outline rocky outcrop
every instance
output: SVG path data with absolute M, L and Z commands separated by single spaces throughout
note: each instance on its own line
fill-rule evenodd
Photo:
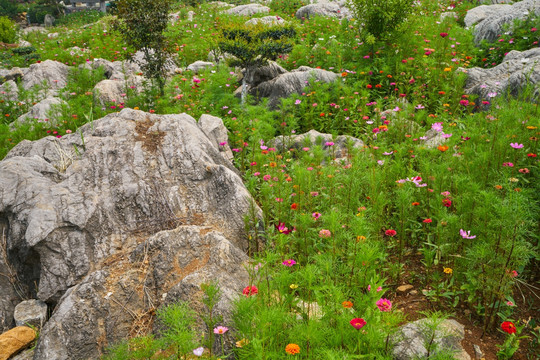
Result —
M 25 73 L 22 80 L 23 86 L 27 90 L 32 88 L 35 86 L 42 86 L 44 82 L 45 84 L 51 92 L 55 93 L 66 86 L 69 73 L 69 67 L 62 63 L 50 60 L 45 61 L 40 63 L 32 64 Z
M 189 65 L 188 64 L 187 70 L 190 71 L 194 72 L 196 74 L 209 68 L 215 66 L 214 63 L 210 62 L 201 61 L 197 61 L 193 63 Z
M 214 131 L 203 118 L 200 125 L 188 115 L 156 115 L 127 109 L 81 127 L 81 134 L 68 134 L 59 139 L 48 137 L 34 142 L 22 141 L 0 163 L 0 220 L 7 223 L 7 248 L 10 260 L 23 284 L 28 285 L 28 295 L 45 302 L 55 309 L 42 331 L 36 349 L 35 359 L 96 359 L 103 347 L 128 335 L 142 332 L 144 326 L 150 324 L 154 309 L 171 296 L 186 299 L 197 299 L 196 285 L 218 278 L 226 300 L 241 292 L 248 277 L 241 264 L 248 258 L 244 252 L 249 246 L 245 232 L 244 215 L 254 208 L 257 217 L 260 213 L 231 163 L 222 156 L 215 142 L 221 140 L 224 129 L 216 130 L 220 119 L 212 119 Z M 224 300 L 222 311 L 226 310 L 228 302 Z
M 298 19 L 309 19 L 316 16 L 334 17 L 340 19 L 346 18 L 347 19 L 352 19 L 353 17 L 352 12 L 346 7 L 347 1 L 338 1 L 336 2 L 323 2 L 314 4 L 310 4 L 302 7 L 298 9 L 295 15 Z
M 414 322 L 402 326 L 397 333 L 393 351 L 394 359 L 399 360 L 409 360 L 421 358 L 425 358 L 428 354 L 427 345 L 433 337 L 429 354 L 434 355 L 442 351 L 447 352 L 453 352 L 453 358 L 460 360 L 470 360 L 471 358 L 461 345 L 464 335 L 464 326 L 453 320 L 444 320 L 437 323 L 430 319 L 421 319 Z
M 47 320 L 47 315 L 48 309 L 46 304 L 39 300 L 33 299 L 31 300 L 26 300 L 20 303 L 15 307 L 14 314 L 14 318 L 17 326 L 32 326 L 40 329 Z
M 0 85 L 0 100 L 9 101 L 17 101 L 18 97 L 19 90 L 17 85 L 14 80 L 10 80 Z
M 138 76 L 134 76 L 127 80 L 103 80 L 96 84 L 93 91 L 96 97 L 102 105 L 114 103 L 124 103 L 126 95 L 129 89 L 134 89 L 138 93 L 142 88 L 143 78 Z
M 22 78 L 24 74 L 23 70 L 18 67 L 14 67 L 10 69 L 0 69 L 0 83 L 11 81 L 17 81 Z
M 267 16 L 259 18 L 254 18 L 249 20 L 244 24 L 249 25 L 255 25 L 259 24 L 272 26 L 273 25 L 282 25 L 286 23 L 285 20 L 278 16 Z
M 505 57 L 502 63 L 492 68 L 484 69 L 476 67 L 467 69 L 461 68 L 457 70 L 467 74 L 467 79 L 465 85 L 465 92 L 468 94 L 474 94 L 479 95 L 479 100 L 489 100 L 495 97 L 509 95 L 515 96 L 519 95 L 526 86 L 529 85 L 534 87 L 534 96 L 538 95 L 538 85 L 540 82 L 540 48 L 533 49 L 521 52 L 517 51 L 511 51 Z
M 103 59 L 94 59 L 94 60 L 85 64 L 80 66 L 80 68 L 93 69 L 103 69 L 105 77 L 110 80 L 125 80 L 137 75 L 141 72 L 141 68 L 136 63 L 127 61 L 119 61 L 113 62 Z
M 302 66 L 292 71 L 284 73 L 268 81 L 263 82 L 249 90 L 249 93 L 254 96 L 261 97 L 269 97 L 269 106 L 274 109 L 279 103 L 281 98 L 285 98 L 294 93 L 301 93 L 304 88 L 308 87 L 311 81 L 315 81 L 329 83 L 334 81 L 340 77 L 340 75 L 332 72 L 320 69 L 316 69 L 305 66 Z
M 45 122 L 51 124 L 52 126 L 56 126 L 58 118 L 59 118 L 58 113 L 60 111 L 60 107 L 68 104 L 65 101 L 59 98 L 53 97 L 49 97 L 36 104 L 25 114 L 21 115 L 13 125 L 18 125 L 22 124 L 36 120 L 39 122 Z
M 525 0 L 509 5 L 503 5 L 499 4 L 491 5 L 482 5 L 476 8 L 469 10 L 464 22 L 468 26 L 477 24 L 474 30 L 474 41 L 478 44 L 485 40 L 489 42 L 495 41 L 502 32 L 505 24 L 512 25 L 515 20 L 522 20 L 532 15 L 540 15 L 540 3 L 535 0 Z
M 7 360 L 12 356 L 16 354 L 30 345 L 34 341 L 36 334 L 34 330 L 29 327 L 25 326 L 19 326 L 8 331 L 0 335 L 0 360 Z
M 344 158 L 349 154 L 348 148 L 361 148 L 365 145 L 361 140 L 347 135 L 341 135 L 334 138 L 332 134 L 327 134 L 318 132 L 315 130 L 310 130 L 309 132 L 302 134 L 287 136 L 280 136 L 271 140 L 270 144 L 280 151 L 285 151 L 293 148 L 297 150 L 301 150 L 306 147 L 306 144 L 311 144 L 311 146 L 321 146 L 328 154 L 332 154 L 337 159 Z
M 270 12 L 270 8 L 266 6 L 260 5 L 262 4 L 250 3 L 252 4 L 241 5 L 231 8 L 225 11 L 225 13 L 233 15 L 246 16 L 252 16 L 259 13 L 266 13 Z

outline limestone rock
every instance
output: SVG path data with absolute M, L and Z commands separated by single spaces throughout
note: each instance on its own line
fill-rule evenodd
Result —
M 429 129 L 431 130 L 428 130 L 423 138 L 424 142 L 424 146 L 429 149 L 437 148 L 439 146 L 445 143 L 448 139 L 448 138 L 443 137 L 443 133 L 445 133 L 441 131 L 439 132 L 433 129 Z
M 458 70 L 467 74 L 467 78 L 465 86 L 465 93 L 479 95 L 477 102 L 484 100 L 489 100 L 494 97 L 510 95 L 515 96 L 519 95 L 524 88 L 529 84 L 535 88 L 534 98 L 538 93 L 538 85 L 540 81 L 540 48 L 536 48 L 521 52 L 514 50 L 508 53 L 501 64 L 489 69 L 484 69 L 476 67 L 468 69 L 458 68 Z
M 82 68 L 91 69 L 103 69 L 105 77 L 110 80 L 126 80 L 131 78 L 135 76 L 142 71 L 139 65 L 133 62 L 125 61 L 118 61 L 112 62 L 108 60 L 98 58 L 84 64 L 79 66 Z
M 198 122 L 198 125 L 201 129 L 218 149 L 221 151 L 225 158 L 232 161 L 233 157 L 232 150 L 227 142 L 228 138 L 228 131 L 223 122 L 220 118 L 206 114 L 202 114 Z M 226 145 L 219 145 L 224 143 Z
M 54 26 L 55 18 L 50 14 L 46 14 L 44 18 L 44 26 L 46 27 L 50 27 Z
M 25 40 L 20 40 L 18 44 L 20 48 L 21 47 L 31 47 L 32 45 L 31 43 Z
M 58 114 L 60 107 L 67 104 L 64 100 L 54 97 L 48 97 L 33 106 L 27 113 L 20 116 L 14 125 L 26 123 L 26 122 L 36 120 L 40 122 L 47 122 L 55 126 L 58 118 Z
M 468 20 L 471 24 L 477 20 L 479 21 L 474 29 L 475 43 L 480 44 L 482 40 L 495 41 L 502 32 L 504 24 L 512 24 L 516 20 L 522 20 L 531 15 L 540 15 L 540 4 L 535 0 L 525 0 L 509 5 L 502 5 L 498 4 L 485 6 L 485 5 L 480 6 L 481 10 L 475 10 L 476 8 L 469 10 L 471 14 Z
M 24 75 L 22 81 L 24 88 L 28 90 L 36 86 L 41 86 L 44 81 L 49 88 L 49 92 L 54 92 L 65 87 L 67 83 L 69 71 L 69 67 L 62 63 L 51 60 L 47 60 L 40 63 L 32 64 Z
M 22 78 L 24 74 L 23 70 L 18 67 L 14 67 L 10 69 L 0 69 L 0 83 L 1 83 L 9 81 L 17 81 Z
M 323 2 L 314 4 L 310 4 L 302 7 L 298 9 L 295 15 L 299 19 L 308 19 L 314 16 L 318 16 L 333 17 L 340 19 L 344 18 L 348 19 L 352 19 L 353 15 L 350 10 L 346 6 L 346 1 L 340 1 L 336 2 Z
M 193 63 L 189 65 L 188 64 L 187 70 L 194 72 L 196 74 L 197 74 L 202 71 L 206 70 L 206 69 L 214 66 L 214 63 L 210 62 L 201 61 L 197 61 Z
M 364 143 L 359 139 L 346 135 L 341 135 L 333 138 L 332 134 L 326 134 L 318 132 L 315 130 L 310 130 L 309 132 L 302 134 L 287 136 L 280 136 L 273 139 L 270 144 L 280 151 L 285 151 L 292 148 L 299 150 L 306 146 L 306 143 L 312 144 L 312 146 L 322 146 L 328 153 L 332 153 L 336 159 L 343 158 L 348 155 L 348 144 L 352 145 L 352 148 L 360 148 L 364 146 Z M 325 145 L 329 142 L 333 142 L 335 145 Z
M 496 16 L 497 14 L 501 14 L 505 12 L 510 10 L 513 6 L 506 4 L 500 5 L 482 5 L 468 10 L 466 15 L 464 19 L 465 26 L 468 27 L 475 25 L 479 23 L 487 18 L 491 16 Z
M 176 289 L 187 298 L 194 298 L 195 284 L 219 277 L 226 295 L 222 309 L 226 309 L 228 300 L 246 286 L 248 277 L 241 263 L 248 259 L 244 252 L 249 245 L 245 232 L 244 217 L 253 207 L 258 218 L 261 214 L 232 164 L 221 155 L 220 150 L 193 118 L 185 114 L 159 115 L 126 109 L 79 128 L 83 134 L 68 134 L 59 139 L 51 137 L 18 143 L 0 164 L 0 222 L 7 222 L 7 246 L 21 282 L 27 285 L 37 298 L 56 307 L 42 331 L 36 349 L 35 359 L 80 359 L 97 358 L 101 345 L 110 344 L 138 329 L 142 319 L 151 319 L 154 308 L 160 306 L 163 293 L 174 294 Z
M 252 87 L 255 87 L 264 82 L 266 82 L 278 77 L 279 76 L 287 73 L 287 70 L 282 67 L 274 61 L 269 61 L 267 65 L 258 68 L 251 74 L 251 78 L 249 82 Z
M 34 340 L 36 336 L 35 331 L 28 327 L 24 326 L 20 326 L 12 329 L 0 335 L 0 360 L 7 360 L 13 355 L 17 353 L 25 348 L 31 344 Z
M 245 22 L 246 25 L 255 25 L 259 24 L 268 25 L 282 25 L 286 23 L 285 20 L 278 16 L 264 16 L 266 17 L 257 18 L 253 18 Z
M 29 348 L 31 349 L 27 349 L 11 357 L 10 360 L 33 360 L 34 358 L 35 349 L 33 348 Z
M 266 13 L 270 12 L 270 8 L 266 6 L 260 5 L 262 4 L 250 3 L 252 4 L 241 5 L 231 8 L 225 11 L 228 14 L 243 16 L 252 16 L 255 14 L 262 13 Z
M 434 332 L 431 328 L 434 327 L 429 324 L 430 319 L 421 319 L 414 322 L 402 326 L 398 332 L 394 340 L 393 356 L 397 360 L 408 360 L 420 358 L 425 358 L 428 352 L 425 346 L 434 334 L 434 339 L 430 353 L 433 355 L 441 351 L 454 351 L 454 358 L 462 360 L 470 360 L 470 357 L 461 345 L 461 341 L 464 337 L 464 326 L 453 320 L 443 320 L 436 328 Z
M 14 314 L 14 318 L 17 326 L 25 326 L 31 325 L 40 328 L 44 325 L 47 320 L 47 305 L 43 302 L 39 300 L 33 299 L 31 300 L 26 300 L 20 303 L 15 307 Z
M 175 75 L 175 71 L 177 67 L 172 57 L 169 57 L 165 62 L 164 69 L 165 67 L 165 73 L 169 76 Z M 133 55 L 132 62 L 143 68 L 146 63 L 146 60 L 144 56 L 144 51 L 140 50 Z M 155 50 L 151 49 L 150 49 L 150 53 L 151 53 Z
M 260 97 L 269 97 L 269 106 L 274 108 L 279 104 L 279 100 L 294 93 L 301 93 L 303 89 L 309 86 L 309 82 L 312 81 L 329 83 L 334 81 L 340 77 L 340 75 L 332 72 L 320 69 L 316 69 L 305 66 L 302 66 L 290 72 L 285 73 L 269 81 L 264 82 L 249 90 L 249 94 Z
M 19 90 L 17 84 L 12 80 L 10 80 L 0 85 L 0 100 L 11 101 L 17 101 L 18 97 Z
M 7 256 L 8 255 L 6 251 L 8 224 L 6 220 L 0 218 L 0 273 L 6 276 L 0 276 L 0 334 L 10 329 L 14 326 L 13 316 L 14 308 L 21 300 L 14 285 L 18 283 L 16 276 L 16 270 L 11 265 Z
M 30 34 L 28 33 L 35 32 L 46 33 L 47 31 L 48 30 L 41 26 L 28 26 L 30 27 L 23 28 L 20 32 L 24 35 Z
M 139 92 L 143 81 L 141 77 L 133 77 L 129 80 L 103 80 L 96 84 L 94 88 L 94 92 L 97 98 L 102 105 L 105 105 L 113 103 L 123 103 L 125 99 L 126 94 L 129 88 L 134 86 L 135 91 Z

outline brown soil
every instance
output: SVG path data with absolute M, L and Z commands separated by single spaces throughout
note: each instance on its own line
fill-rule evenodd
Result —
M 465 326 L 465 337 L 462 344 L 472 360 L 476 359 L 473 345 L 478 345 L 483 353 L 485 360 L 497 360 L 496 352 L 500 349 L 496 347 L 504 342 L 507 335 L 496 329 L 490 329 L 483 335 L 483 327 L 482 318 L 474 314 L 474 309 L 468 309 L 466 304 L 460 304 L 454 309 L 432 301 L 422 293 L 423 286 L 417 278 L 413 279 L 409 274 L 423 272 L 423 266 L 420 261 L 421 256 L 412 255 L 407 257 L 404 269 L 404 276 L 401 280 L 400 284 L 396 284 L 395 288 L 404 284 L 411 284 L 415 288 L 405 293 L 398 293 L 395 289 L 393 299 L 395 307 L 403 311 L 406 316 L 407 321 L 413 321 L 425 317 L 421 312 L 439 310 L 453 314 L 452 318 Z M 517 309 L 513 316 L 514 319 L 526 320 L 535 319 L 537 326 L 540 321 L 540 291 L 528 286 L 521 286 L 514 297 Z M 530 337 L 521 341 L 520 348 L 511 359 L 520 360 L 540 360 L 538 344 L 534 347 L 532 330 L 529 326 L 522 334 Z M 534 284 L 538 288 L 538 284 Z

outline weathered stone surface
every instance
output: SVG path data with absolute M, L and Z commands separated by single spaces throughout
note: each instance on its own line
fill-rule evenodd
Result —
M 23 70 L 18 67 L 14 67 L 10 69 L 0 69 L 0 83 L 1 83 L 9 81 L 17 81 L 22 78 L 24 74 Z
M 141 72 L 141 68 L 136 63 L 127 61 L 120 61 L 112 62 L 108 60 L 98 58 L 79 66 L 88 69 L 95 69 L 102 68 L 107 79 L 112 80 L 126 80 L 131 78 L 135 76 Z
M 229 9 L 225 11 L 228 14 L 243 16 L 253 16 L 254 14 L 261 13 L 266 13 L 270 12 L 270 8 L 266 6 L 264 6 L 260 4 L 252 3 L 253 4 L 240 5 Z
M 103 80 L 96 84 L 94 88 L 94 92 L 97 98 L 101 104 L 122 103 L 125 101 L 125 97 L 128 90 L 134 86 L 135 91 L 138 92 L 142 88 L 141 86 L 143 81 L 141 77 L 136 76 L 131 78 L 128 80 Z
M 474 32 L 475 37 L 474 40 L 478 45 L 482 40 L 495 41 L 502 32 L 504 24 L 513 24 L 514 21 L 519 19 L 521 20 L 526 18 L 530 15 L 540 15 L 540 3 L 534 0 L 525 0 L 509 5 L 502 5 L 498 4 L 492 5 L 481 5 L 479 10 L 471 9 L 468 13 L 469 18 L 466 20 L 471 24 L 477 22 Z
M 501 5 L 482 5 L 468 10 L 466 15 L 464 19 L 465 26 L 468 27 L 475 25 L 479 23 L 487 18 L 491 16 L 496 16 L 510 10 L 512 6 L 507 4 L 503 4 Z
M 433 129 L 429 129 L 426 133 L 422 139 L 424 142 L 424 146 L 429 149 L 432 149 L 437 147 L 445 143 L 448 139 L 443 136 L 444 132 L 440 131 L 440 133 Z
M 0 163 L 0 214 L 8 223 L 7 246 L 22 283 L 39 285 L 33 290 L 38 299 L 57 306 L 43 329 L 36 350 L 35 359 L 85 359 L 97 357 L 101 348 L 138 330 L 137 326 L 152 316 L 152 309 L 159 306 L 163 295 L 182 282 L 190 285 L 217 277 L 222 278 L 227 294 L 240 293 L 248 278 L 240 263 L 248 258 L 242 253 L 248 246 L 243 217 L 253 205 L 253 201 L 232 164 L 221 155 L 218 147 L 201 129 L 195 120 L 187 115 L 156 115 L 124 108 L 120 113 L 111 114 L 81 128 L 82 134 L 68 134 L 59 139 L 49 137 L 34 142 L 22 141 Z M 191 293 L 181 290 L 190 298 Z
M 32 64 L 23 76 L 23 87 L 28 90 L 35 86 L 41 86 L 44 81 L 52 93 L 58 90 L 65 87 L 67 83 L 69 71 L 69 67 L 62 63 L 50 60 L 47 60 L 40 63 Z
M 27 349 L 11 357 L 10 360 L 33 360 L 34 358 L 35 349 L 31 348 L 29 349 Z
M 12 80 L 10 80 L 0 85 L 0 100 L 11 101 L 17 101 L 18 97 L 19 90 L 17 84 Z
M 212 62 L 198 61 L 197 61 L 193 63 L 189 65 L 188 64 L 187 70 L 194 72 L 196 74 L 207 69 L 208 68 L 216 66 Z
M 54 23 L 56 19 L 50 14 L 46 14 L 44 18 L 44 26 L 46 27 L 50 27 L 54 26 Z
M 59 98 L 53 97 L 48 97 L 33 106 L 27 113 L 20 116 L 14 125 L 26 123 L 26 122 L 36 120 L 40 122 L 47 122 L 55 126 L 57 122 L 58 118 L 58 114 L 59 108 L 63 105 L 68 105 L 65 101 Z
M 35 331 L 28 327 L 24 326 L 19 326 L 8 331 L 0 335 L 0 360 L 7 360 L 13 355 L 17 353 L 25 348 L 31 344 L 34 340 L 36 336 Z
M 312 144 L 312 146 L 318 145 L 323 147 L 328 153 L 332 153 L 336 159 L 343 158 L 348 155 L 348 147 L 350 143 L 353 148 L 360 148 L 364 146 L 364 143 L 359 139 L 346 135 L 341 135 L 333 138 L 332 134 L 327 134 L 321 133 L 315 130 L 310 130 L 309 132 L 302 134 L 287 136 L 280 136 L 271 140 L 270 144 L 280 151 L 287 150 L 292 148 L 301 149 L 306 146 L 306 143 Z M 335 143 L 333 145 L 325 145 L 329 142 Z
M 269 107 L 275 107 L 279 104 L 279 100 L 294 93 L 301 93 L 303 89 L 309 86 L 310 81 L 318 81 L 327 83 L 332 82 L 339 78 L 340 75 L 332 72 L 320 69 L 316 69 L 305 66 L 302 66 L 290 72 L 285 73 L 269 81 L 264 82 L 255 87 L 251 88 L 248 92 L 252 95 L 260 97 L 269 97 Z
M 233 157 L 232 150 L 227 142 L 228 140 L 228 131 L 223 122 L 222 119 L 217 117 L 206 114 L 202 114 L 198 122 L 198 125 L 201 129 L 207 136 L 212 142 L 220 151 L 224 157 L 232 161 Z M 226 145 L 220 145 L 224 143 Z
M 538 84 L 540 81 L 540 48 L 533 49 L 521 52 L 515 50 L 508 53 L 501 64 L 489 69 L 484 69 L 476 67 L 468 69 L 460 68 L 457 70 L 467 74 L 467 78 L 465 88 L 465 93 L 479 95 L 477 102 L 484 100 L 489 100 L 495 97 L 509 95 L 518 96 L 527 85 L 532 85 L 535 89 L 533 96 L 538 95 Z
M 39 32 L 44 33 L 48 30 L 41 26 L 31 26 L 21 29 L 21 33 L 24 35 L 26 35 L 32 32 Z
M 320 16 L 333 17 L 341 19 L 343 18 L 352 19 L 353 17 L 352 13 L 346 6 L 346 1 L 338 1 L 336 2 L 323 2 L 314 4 L 310 4 L 302 7 L 298 9 L 295 15 L 299 19 L 308 19 L 314 16 Z
M 33 299 L 31 300 L 26 300 L 20 303 L 15 307 L 14 314 L 14 318 L 17 326 L 27 326 L 31 325 L 40 328 L 44 325 L 47 320 L 47 305 L 43 302 L 39 300 Z
M 402 326 L 398 332 L 394 341 L 393 355 L 395 360 L 408 360 L 420 358 L 425 358 L 429 351 L 425 347 L 434 334 L 434 339 L 430 353 L 432 355 L 444 351 L 454 351 L 454 358 L 462 360 L 470 360 L 470 357 L 461 345 L 461 341 L 464 337 L 464 326 L 453 320 L 444 320 L 436 327 L 435 331 L 432 330 L 433 326 L 429 324 L 430 319 L 421 319 L 414 322 Z
M 278 16 L 264 16 L 266 17 L 257 18 L 253 18 L 245 22 L 246 25 L 255 25 L 259 24 L 268 25 L 282 25 L 286 23 L 285 20 Z
M 7 220 L 0 215 L 0 273 L 5 275 L 0 276 L 0 334 L 10 329 L 14 326 L 13 316 L 14 308 L 21 300 L 14 286 L 18 283 L 16 276 L 16 271 L 11 265 L 7 256 L 7 237 L 8 225 Z
M 174 75 L 177 68 L 177 67 L 172 57 L 169 57 L 165 62 L 164 68 L 167 75 L 170 76 Z M 133 56 L 132 61 L 133 62 L 143 68 L 146 63 L 146 60 L 144 56 L 144 52 L 142 50 L 138 50 Z M 150 53 L 153 53 L 154 49 L 150 49 Z
M 269 81 L 283 74 L 287 74 L 285 73 L 289 72 L 274 61 L 269 61 L 267 65 L 256 69 L 251 75 L 251 79 L 249 79 L 249 83 L 253 88 L 264 82 Z

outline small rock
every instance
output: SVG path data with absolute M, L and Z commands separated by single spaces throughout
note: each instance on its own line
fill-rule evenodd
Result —
M 54 25 L 55 19 L 51 14 L 46 14 L 44 18 L 44 23 L 45 27 L 52 27 Z
M 194 72 L 196 74 L 197 74 L 202 71 L 203 71 L 208 68 L 213 67 L 214 67 L 214 63 L 210 62 L 201 61 L 197 61 L 193 63 L 189 65 L 188 64 L 187 70 Z
M 43 302 L 39 300 L 31 299 L 33 300 L 27 300 L 20 303 L 15 307 L 14 316 L 15 321 L 17 326 L 27 326 L 32 325 L 41 328 L 47 319 L 47 305 Z
M 29 345 L 35 340 L 36 334 L 34 330 L 28 327 L 24 326 L 20 326 L 12 329 L 0 335 L 0 360 L 7 360 L 13 355 L 25 348 Z
M 413 285 L 407 284 L 406 285 L 402 285 L 397 288 L 397 292 L 402 293 L 406 293 L 413 289 L 414 287 Z
M 479 346 L 475 344 L 473 344 L 474 352 L 475 352 L 475 356 L 476 360 L 480 360 L 484 358 L 484 355 Z
M 411 295 L 417 295 L 418 293 L 418 291 L 416 290 L 412 290 L 408 293 Z

